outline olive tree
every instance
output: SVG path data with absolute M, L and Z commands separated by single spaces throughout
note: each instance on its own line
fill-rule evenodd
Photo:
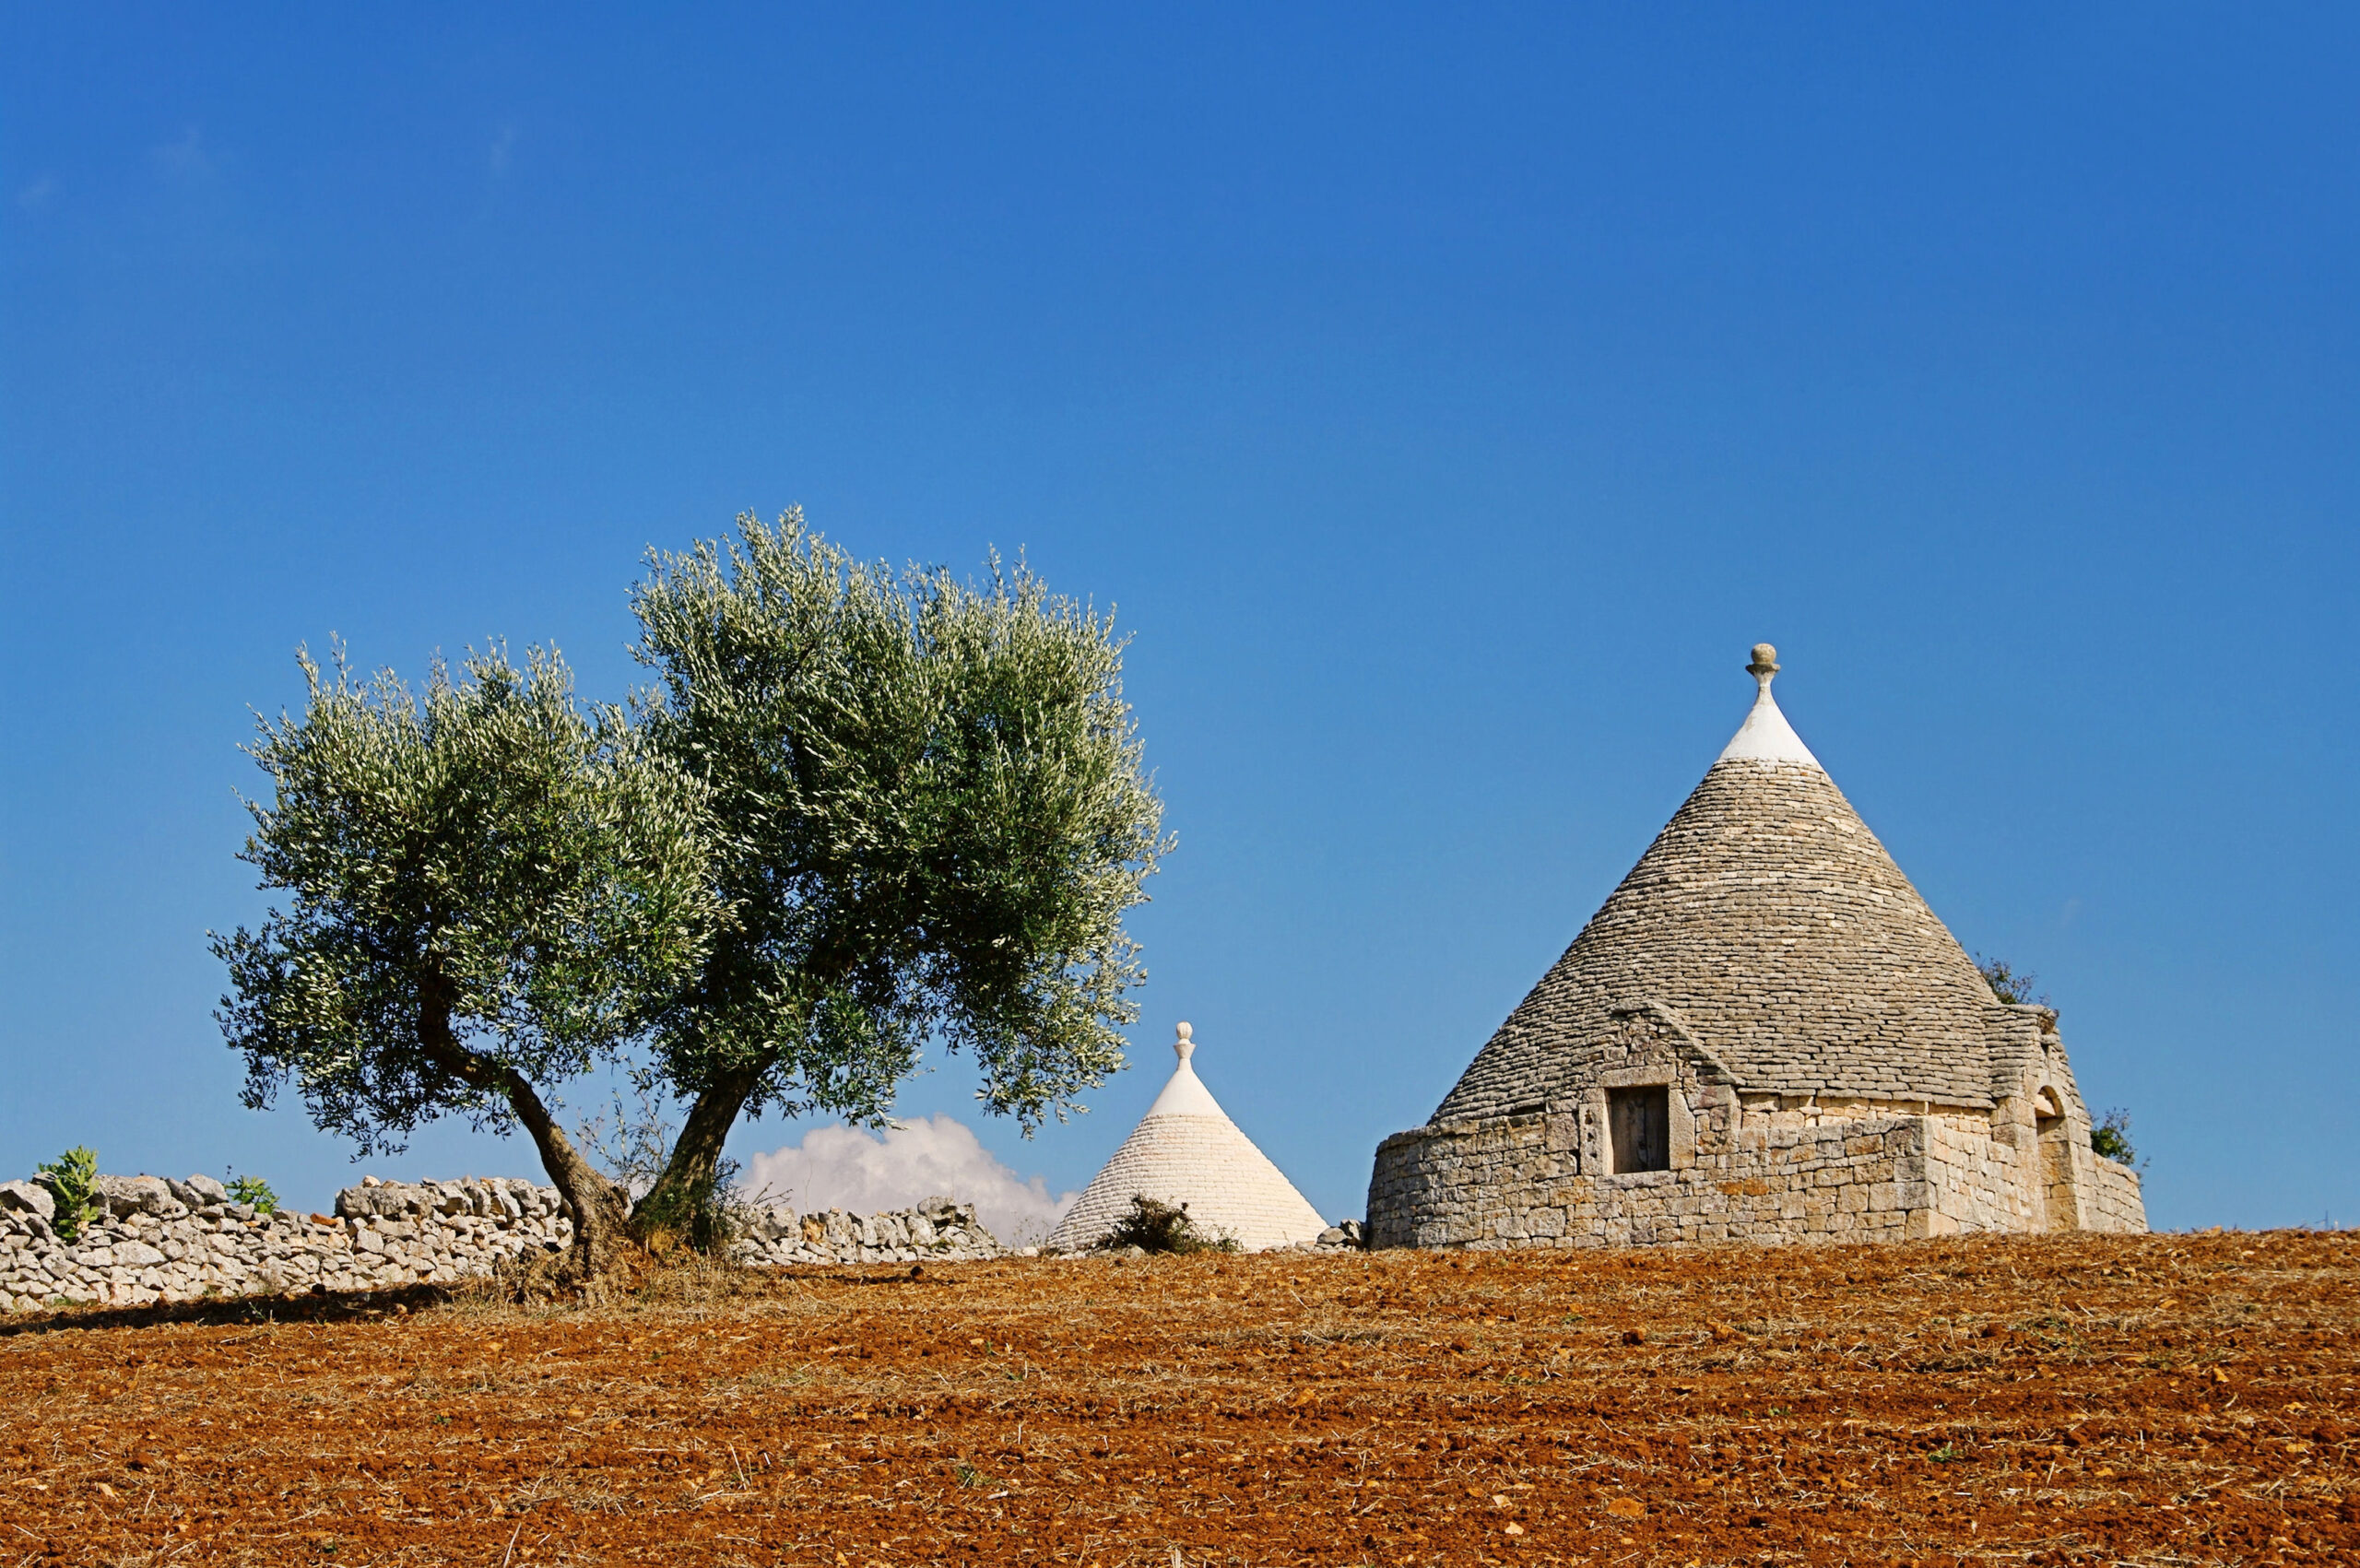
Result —
M 419 1124 L 451 1114 L 502 1132 L 522 1126 L 572 1213 L 575 1272 L 593 1283 L 612 1270 L 629 1222 L 623 1196 L 573 1147 L 553 1114 L 551 1088 L 626 1046 L 697 967 L 719 912 L 706 878 L 704 787 L 645 747 L 618 709 L 582 710 L 557 654 L 535 650 L 521 672 L 499 650 L 469 657 L 457 681 L 439 662 L 420 693 L 388 673 L 356 680 L 338 648 L 333 678 L 299 654 L 310 692 L 302 715 L 261 720 L 250 751 L 271 779 L 272 797 L 248 803 L 255 826 L 242 854 L 279 900 L 258 929 L 211 938 L 231 982 L 218 1016 L 230 1044 L 246 1057 L 245 1103 L 262 1109 L 291 1078 L 316 1126 L 354 1138 L 361 1154 L 398 1150 Z
M 973 1056 L 987 1110 L 1017 1116 L 1028 1133 L 1122 1065 L 1120 1029 L 1138 1016 L 1125 996 L 1144 975 L 1122 921 L 1167 844 L 1120 683 L 1122 647 L 1107 617 L 1052 594 L 1021 563 L 974 587 L 940 571 L 892 571 L 856 560 L 789 512 L 774 526 L 741 514 L 736 537 L 653 558 L 634 599 L 642 660 L 657 676 L 638 719 L 651 744 L 705 787 L 713 818 L 708 884 L 729 914 L 650 1038 L 655 1068 L 690 1105 L 669 1161 L 635 1215 L 641 1228 L 702 1228 L 726 1138 L 741 1114 L 820 1112 L 877 1122 L 930 1041 Z

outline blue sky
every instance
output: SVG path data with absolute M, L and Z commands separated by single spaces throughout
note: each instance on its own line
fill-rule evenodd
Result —
M 1118 607 L 1141 728 L 1180 843 L 1136 923 L 1151 971 L 1130 1070 L 1029 1145 L 974 1114 L 961 1060 L 912 1085 L 907 1112 L 960 1114 L 1021 1173 L 1081 1185 L 1161 1085 L 1173 1020 L 1192 1020 L 1213 1090 L 1325 1212 L 1358 1214 L 1375 1141 L 1422 1118 L 1699 779 L 1747 707 L 1746 647 L 1775 641 L 1788 716 L 1963 942 L 2039 973 L 2093 1105 L 2130 1108 L 2158 1226 L 2360 1222 L 2354 1006 L 2360 556 L 2360 12 L 2330 6 L 1354 7 L 702 9 L 692 23 L 604 8 L 8 10 L 0 19 L 0 1169 L 91 1142 L 110 1170 L 255 1170 L 315 1206 L 355 1169 L 299 1112 L 243 1112 L 204 937 L 261 908 L 238 847 L 249 713 L 295 700 L 294 648 L 329 639 L 406 673 L 491 637 L 560 643 L 595 695 L 631 684 L 626 595 L 643 558 L 793 503 L 863 555 L 970 568 L 1021 548 L 1056 588 Z M 392 1173 L 531 1172 L 530 1149 L 449 1128 L 371 1168 Z M 739 1136 L 749 1154 L 796 1136 L 771 1121 Z

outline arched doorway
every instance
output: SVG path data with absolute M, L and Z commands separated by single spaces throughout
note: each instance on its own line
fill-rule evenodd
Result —
M 2045 1218 L 2044 1228 L 2049 1231 L 2069 1231 L 2081 1229 L 2069 1124 L 2060 1097 L 2053 1088 L 2044 1087 L 2034 1099 Z

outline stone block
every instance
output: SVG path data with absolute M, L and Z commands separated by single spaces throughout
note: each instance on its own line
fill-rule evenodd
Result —
M 44 1187 L 29 1181 L 13 1180 L 0 1183 L 0 1212 L 14 1211 L 36 1216 L 45 1225 L 54 1220 L 55 1203 L 53 1195 Z
M 170 1189 L 161 1179 L 146 1175 L 129 1177 L 100 1175 L 96 1180 L 96 1191 L 111 1215 L 119 1217 L 139 1214 L 161 1216 L 176 1203 Z

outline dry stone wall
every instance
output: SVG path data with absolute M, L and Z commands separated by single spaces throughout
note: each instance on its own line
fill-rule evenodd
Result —
M 100 1177 L 104 1214 L 88 1220 L 70 1243 L 58 1234 L 53 1194 L 34 1182 L 0 1182 L 0 1312 L 78 1304 L 132 1305 L 308 1290 L 348 1291 L 487 1277 L 501 1263 L 533 1252 L 558 1254 L 572 1246 L 572 1225 L 555 1189 L 513 1178 L 388 1184 L 372 1176 L 338 1194 L 333 1215 L 254 1212 L 208 1178 Z M 770 1266 L 997 1256 L 1004 1251 L 976 1220 L 973 1206 L 933 1198 L 909 1212 L 865 1216 L 836 1211 L 798 1218 L 790 1210 L 770 1210 L 736 1249 L 738 1262 Z
M 554 1190 L 520 1180 L 488 1179 L 403 1185 L 370 1179 L 338 1195 L 336 1215 L 262 1213 L 230 1200 L 219 1183 L 200 1175 L 179 1181 L 139 1176 L 100 1178 L 105 1215 L 85 1223 L 71 1243 L 58 1236 L 52 1195 L 31 1183 L 0 1183 L 0 1309 L 30 1310 L 63 1304 L 139 1304 L 286 1291 L 355 1290 L 486 1276 L 499 1261 L 534 1250 L 562 1252 L 572 1234 Z
M 978 1220 L 974 1206 L 934 1197 L 907 1210 L 865 1216 L 836 1209 L 799 1217 L 790 1207 L 768 1209 L 733 1246 L 733 1260 L 757 1267 L 844 1263 L 934 1261 L 1000 1256 L 1006 1251 Z

